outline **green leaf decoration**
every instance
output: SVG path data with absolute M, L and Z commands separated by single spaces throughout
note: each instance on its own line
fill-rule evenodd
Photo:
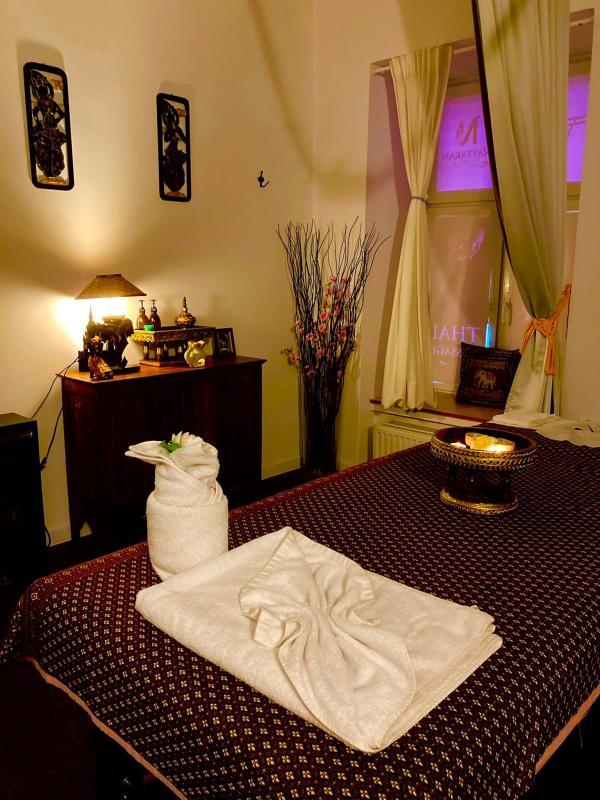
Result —
M 160 442 L 160 446 L 165 449 L 169 454 L 182 447 L 179 443 L 172 441 L 168 442 L 164 440 Z

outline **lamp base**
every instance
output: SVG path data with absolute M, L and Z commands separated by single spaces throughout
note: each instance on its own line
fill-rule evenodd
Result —
M 140 371 L 140 365 L 110 366 L 110 367 L 114 375 L 138 372 Z M 89 359 L 89 352 L 85 351 L 78 351 L 78 368 L 80 372 L 89 372 L 89 367 L 88 363 Z
M 114 375 L 126 374 L 131 373 L 140 372 L 140 365 L 131 365 L 133 366 L 115 367 L 110 367 Z

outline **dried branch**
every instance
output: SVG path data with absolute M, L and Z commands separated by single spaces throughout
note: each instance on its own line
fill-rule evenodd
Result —
M 283 232 L 278 228 L 277 233 L 286 253 L 287 268 L 295 306 L 294 330 L 297 352 L 290 348 L 283 349 L 289 363 L 299 367 L 303 378 L 305 419 L 307 424 L 307 446 L 310 451 L 310 435 L 325 436 L 335 435 L 335 421 L 340 407 L 345 373 L 349 360 L 357 344 L 357 325 L 363 306 L 365 285 L 377 253 L 384 241 L 373 226 L 364 234 L 357 218 L 350 227 L 344 226 L 339 238 L 330 225 L 323 235 L 314 221 L 303 224 L 289 223 Z

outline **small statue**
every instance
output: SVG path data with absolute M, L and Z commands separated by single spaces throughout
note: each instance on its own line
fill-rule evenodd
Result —
M 95 335 L 89 340 L 87 344 L 89 354 L 88 363 L 91 380 L 104 380 L 113 378 L 113 373 L 111 369 L 101 356 L 103 343 L 99 335 Z
M 189 342 L 188 347 L 184 354 L 184 358 L 189 367 L 205 367 L 206 360 L 203 356 L 204 347 L 206 343 L 203 339 L 198 341 L 193 341 Z
M 189 328 L 195 326 L 196 319 L 188 310 L 186 297 L 184 295 L 183 300 L 183 308 L 179 315 L 176 317 L 175 322 L 176 326 L 183 328 Z
M 161 320 L 158 314 L 156 304 L 156 300 L 152 300 L 151 314 L 149 319 L 149 323 L 154 325 L 154 330 L 160 330 L 161 326 Z

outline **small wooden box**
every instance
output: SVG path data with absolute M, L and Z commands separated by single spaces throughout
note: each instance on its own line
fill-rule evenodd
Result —
M 139 364 L 157 367 L 163 367 L 179 365 L 185 365 L 184 354 L 190 342 L 202 339 L 206 341 L 206 356 L 213 355 L 215 331 L 215 327 L 196 327 L 184 328 L 172 326 L 153 331 L 136 329 L 131 337 L 132 341 L 142 344 L 143 348 L 143 358 Z

